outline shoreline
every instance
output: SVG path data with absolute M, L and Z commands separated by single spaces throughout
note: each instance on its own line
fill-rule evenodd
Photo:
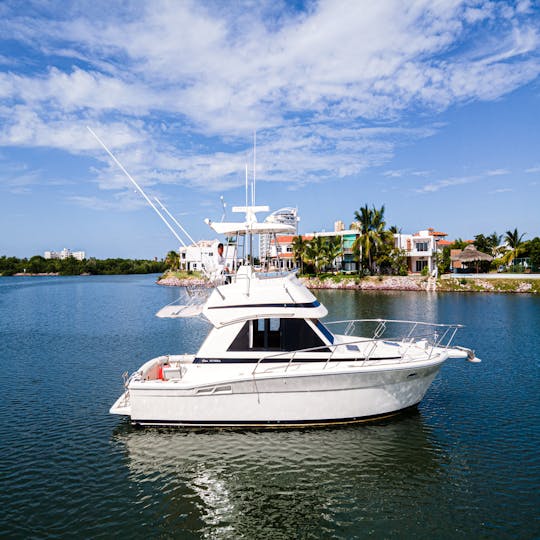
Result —
M 470 292 L 527 294 L 540 294 L 540 275 L 536 274 L 531 277 L 506 275 L 500 276 L 495 274 L 478 276 L 446 274 L 437 280 L 424 276 L 411 275 L 407 276 L 369 276 L 361 278 L 356 276 L 328 275 L 324 277 L 299 277 L 300 281 L 309 289 L 316 290 L 390 291 L 443 292 Z M 171 287 L 191 287 L 210 288 L 214 286 L 204 278 L 194 277 L 181 278 L 172 276 L 157 279 L 155 283 L 160 286 Z M 19 273 L 13 275 L 19 277 L 58 277 L 59 273 Z
M 540 277 L 525 278 L 521 277 L 489 277 L 463 277 L 451 275 L 446 275 L 437 280 L 423 276 L 371 276 L 362 278 L 336 275 L 322 278 L 314 277 L 302 277 L 298 279 L 310 289 L 317 290 L 331 289 L 338 290 L 377 290 L 431 292 L 487 292 L 491 293 L 540 294 Z M 189 286 L 212 287 L 209 282 L 200 278 L 186 278 L 168 277 L 155 281 L 159 286 L 171 286 L 182 287 Z

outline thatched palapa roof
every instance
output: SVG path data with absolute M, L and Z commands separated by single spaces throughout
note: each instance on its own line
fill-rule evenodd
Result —
M 454 257 L 452 257 L 452 260 L 458 260 L 464 263 L 476 262 L 481 261 L 492 261 L 493 257 L 488 254 L 478 251 L 474 244 L 471 244 L 466 247 L 461 253 Z

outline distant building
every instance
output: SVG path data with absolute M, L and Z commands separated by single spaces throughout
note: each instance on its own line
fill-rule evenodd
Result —
M 334 260 L 331 265 L 335 270 L 346 271 L 356 271 L 357 264 L 353 250 L 353 245 L 358 235 L 358 231 L 341 229 L 333 232 L 318 232 L 308 235 L 302 235 L 302 239 L 306 242 L 310 241 L 315 237 L 340 237 L 342 246 L 341 255 Z M 297 265 L 294 258 L 293 243 L 295 236 L 291 235 L 281 235 L 276 237 L 277 243 L 272 239 L 267 257 L 269 264 L 276 269 L 285 270 L 294 269 Z
M 338 229 L 336 228 L 334 232 L 319 232 L 313 233 L 315 237 L 341 237 L 341 247 L 342 255 L 334 260 L 332 264 L 333 268 L 340 271 L 349 272 L 357 271 L 358 267 L 357 259 L 353 249 L 353 246 L 359 234 L 359 230 L 349 229 L 344 229 L 343 222 L 335 222 L 343 225 L 343 229 Z
M 294 227 L 295 231 L 293 236 L 297 235 L 299 218 L 297 208 L 286 207 L 278 210 L 269 215 L 264 221 L 268 223 L 277 223 L 290 225 Z M 270 234 L 261 234 L 259 238 L 259 255 L 261 263 L 265 264 L 271 257 L 271 244 L 274 236 Z
M 85 251 L 72 251 L 67 248 L 65 248 L 59 252 L 53 251 L 44 251 L 44 259 L 57 259 L 64 260 L 70 257 L 74 258 L 81 261 L 85 259 L 86 257 Z
M 294 235 L 280 235 L 270 241 L 270 246 L 267 252 L 265 261 L 274 269 L 285 270 L 291 270 L 297 266 L 296 262 L 294 259 L 293 247 Z M 303 235 L 302 239 L 306 242 L 312 239 L 314 235 Z

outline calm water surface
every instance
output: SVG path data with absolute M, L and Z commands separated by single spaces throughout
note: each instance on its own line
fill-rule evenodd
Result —
M 340 428 L 275 431 L 227 431 L 137 430 L 118 417 L 108 415 L 108 409 L 122 390 L 121 373 L 137 369 L 145 360 L 160 354 L 195 351 L 209 328 L 202 320 L 159 320 L 152 314 L 178 296 L 179 290 L 154 286 L 155 276 L 106 277 L 0 278 L 0 537 L 259 538 L 380 538 L 417 536 L 423 538 L 540 538 L 539 390 L 540 340 L 540 298 L 524 295 L 397 293 L 322 291 L 318 297 L 330 309 L 329 319 L 385 317 L 466 324 L 457 341 L 476 350 L 483 364 L 449 361 L 416 411 L 385 422 Z

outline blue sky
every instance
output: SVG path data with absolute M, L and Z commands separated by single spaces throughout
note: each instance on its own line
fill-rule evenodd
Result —
M 65 247 L 85 250 L 90 257 L 163 257 L 177 242 L 86 130 L 90 125 L 149 194 L 159 197 L 195 238 L 214 238 L 202 219 L 222 217 L 220 195 L 230 206 L 244 202 L 244 166 L 252 163 L 252 132 L 257 131 L 257 202 L 273 207 L 298 206 L 301 233 L 331 229 L 338 218 L 350 224 L 355 210 L 365 204 L 385 205 L 387 222 L 409 233 L 432 226 L 456 239 L 517 228 L 531 238 L 540 234 L 540 6 L 536 2 L 421 0 L 286 2 L 156 1 L 148 2 L 97 2 L 1 2 L 0 10 L 0 255 L 28 256 Z

